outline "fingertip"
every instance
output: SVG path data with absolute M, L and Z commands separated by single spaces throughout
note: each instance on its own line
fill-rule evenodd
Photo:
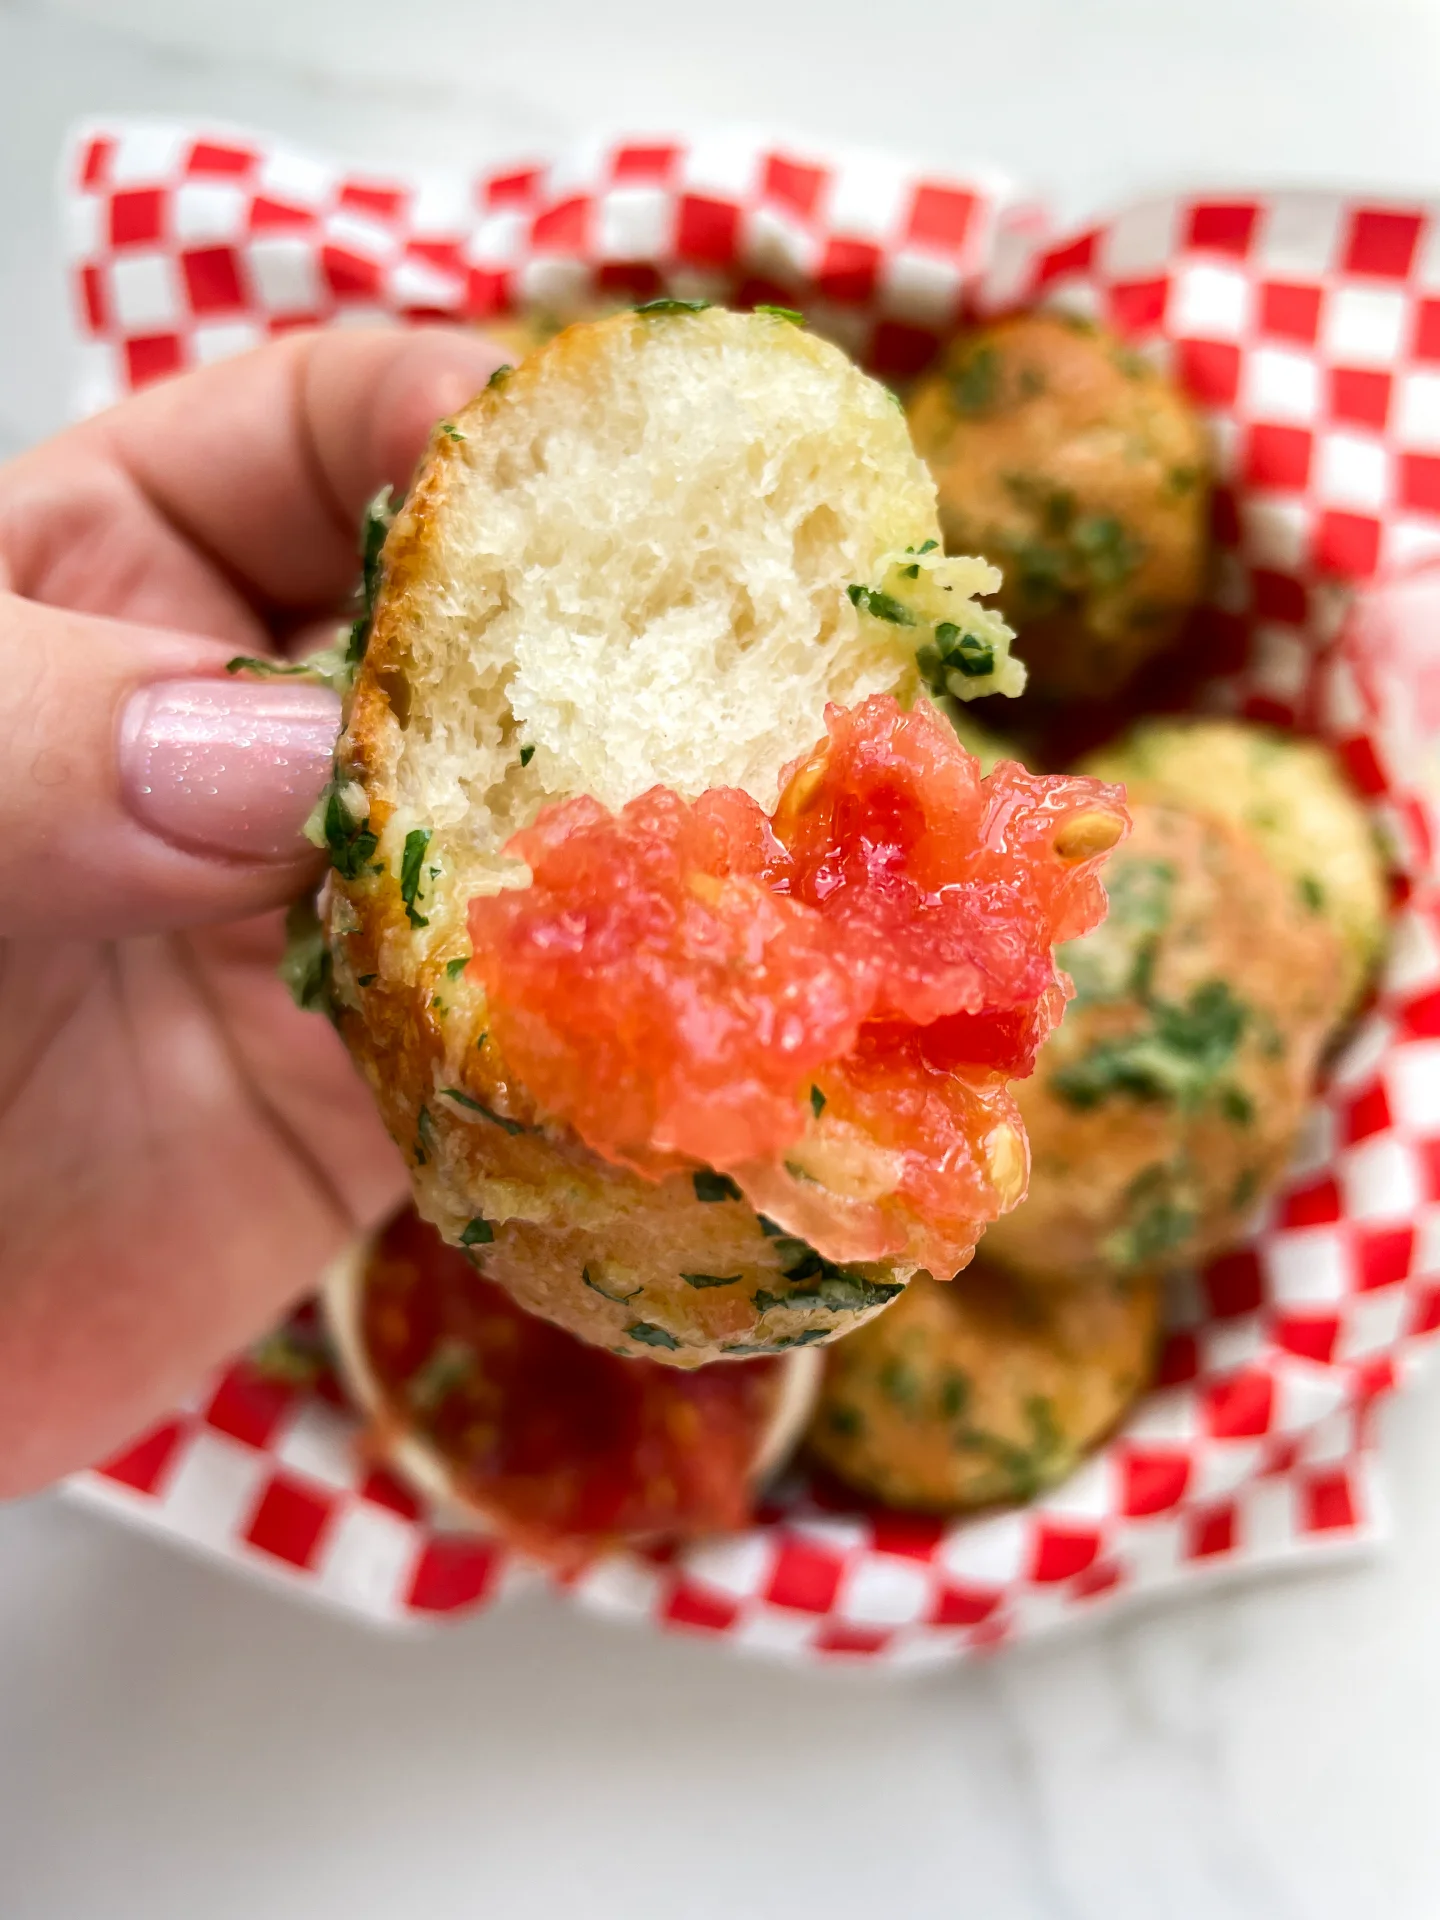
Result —
M 459 411 L 483 388 L 503 360 L 503 352 L 494 341 L 471 330 L 435 327 L 415 330 L 402 364 L 404 371 L 397 396 L 397 413 L 402 417 L 406 402 L 413 402 L 418 412 L 410 421 L 398 417 L 396 425 L 407 426 L 426 436 L 437 421 Z
M 352 380 L 339 392 L 330 380 L 330 355 L 322 350 L 317 356 L 311 406 L 316 441 L 338 500 L 345 511 L 356 515 L 377 484 L 388 483 L 398 491 L 406 490 L 437 422 L 461 410 L 483 387 L 505 357 L 497 345 L 474 331 L 438 325 L 395 331 L 384 339 L 363 404 L 363 441 L 354 437 L 356 391 Z
M 330 688 L 285 679 L 260 681 L 207 678 L 146 683 L 132 692 L 119 718 L 118 759 L 121 792 L 131 816 L 151 833 L 184 850 L 265 863 L 293 864 L 310 856 L 301 832 L 328 778 L 340 719 L 340 701 Z
M 219 561 L 269 619 L 277 608 L 308 614 L 338 608 L 356 582 L 358 526 L 365 504 L 384 484 L 405 490 L 436 422 L 458 409 L 483 386 L 503 357 L 498 347 L 478 333 L 457 326 L 317 328 L 291 334 L 243 354 L 154 385 L 71 432 L 72 441 L 89 442 L 196 552 L 196 562 Z

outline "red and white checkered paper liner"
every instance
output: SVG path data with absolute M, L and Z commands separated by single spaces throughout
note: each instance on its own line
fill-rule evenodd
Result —
M 1431 821 L 1383 716 L 1413 704 L 1356 660 L 1348 604 L 1378 573 L 1440 551 L 1440 207 L 1297 193 L 1156 198 L 1059 242 L 999 175 L 941 180 L 883 156 L 825 154 L 741 137 L 596 143 L 553 161 L 438 181 L 354 173 L 267 139 L 129 122 L 84 131 L 70 153 L 64 204 L 87 408 L 300 325 L 470 319 L 612 293 L 639 299 L 662 291 L 794 304 L 882 375 L 914 373 L 961 314 L 1039 298 L 1098 314 L 1169 364 L 1204 411 L 1217 444 L 1219 583 L 1202 625 L 1224 706 L 1331 740 L 1395 846 L 1405 894 L 1385 983 L 1313 1111 L 1299 1162 L 1245 1244 L 1181 1286 L 1158 1384 L 1114 1439 L 1063 1487 L 1027 1508 L 952 1524 L 839 1507 L 796 1485 L 745 1534 L 670 1558 L 614 1557 L 572 1584 L 584 1604 L 803 1661 L 847 1656 L 898 1667 L 960 1657 L 1087 1615 L 1098 1603 L 1366 1544 L 1381 1523 L 1367 1435 L 1373 1405 L 1405 1379 L 1440 1322 L 1440 913 L 1431 880 Z M 527 1572 L 496 1544 L 436 1529 L 409 1493 L 361 1464 L 344 1406 L 265 1382 L 243 1361 L 207 1383 L 191 1404 L 74 1486 L 80 1497 L 337 1606 L 390 1623 L 485 1606 Z

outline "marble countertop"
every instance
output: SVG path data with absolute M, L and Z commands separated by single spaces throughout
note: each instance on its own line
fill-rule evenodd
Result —
M 795 1676 L 693 1644 L 655 1641 L 536 1601 L 427 1639 L 389 1641 L 314 1613 L 46 1499 L 0 1512 L 0 1912 L 9 1920 L 439 1920 L 476 1913 L 613 1920 L 980 1915 L 986 1920 L 1333 1920 L 1361 1911 L 1424 1920 L 1440 1912 L 1440 1852 L 1432 1838 L 1440 1737 L 1440 1382 L 1431 1381 L 1386 1416 L 1395 1541 L 1366 1564 L 1174 1603 L 973 1669 L 909 1680 Z M 271 128 L 324 149 L 397 161 L 478 161 L 545 149 L 583 129 L 745 119 L 824 138 L 898 145 L 950 166 L 979 156 L 1026 176 L 1069 214 L 1160 185 L 1293 181 L 1440 188 L 1440 7 L 1428 0 L 889 0 L 878 60 L 871 4 L 736 0 L 697 19 L 676 6 L 543 0 L 505 9 L 469 0 L 255 0 L 227 9 L 186 0 L 0 0 L 0 455 L 59 424 L 69 387 L 52 213 L 53 166 L 65 125 L 94 111 L 176 112 Z

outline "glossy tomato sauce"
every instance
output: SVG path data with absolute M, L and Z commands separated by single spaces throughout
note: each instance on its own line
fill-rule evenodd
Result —
M 813 1238 L 784 1170 L 798 1142 L 832 1139 L 850 1159 L 868 1150 L 871 1194 L 851 1244 L 823 1249 L 836 1258 L 873 1258 L 905 1248 L 900 1215 L 937 1227 L 920 1249 L 936 1273 L 1024 1192 L 1025 1142 L 1004 1082 L 1031 1072 L 1038 1048 L 1063 1011 L 1068 988 L 1054 967 L 1053 946 L 1091 929 L 1105 913 L 1099 866 L 1128 828 L 1121 789 L 1082 777 L 1038 777 L 1003 762 L 986 778 L 937 709 L 878 695 L 849 710 L 830 708 L 825 740 L 789 769 L 773 816 L 738 789 L 712 789 L 693 803 L 657 786 L 614 815 L 586 797 L 552 806 L 510 843 L 532 870 L 531 886 L 471 902 L 472 970 L 487 992 L 489 1028 L 510 1069 L 548 1114 L 566 1123 L 600 1156 L 653 1177 L 698 1164 L 731 1172 L 754 1203 Z
M 528 1315 L 408 1207 L 378 1237 L 366 1266 L 360 1320 L 361 1338 L 385 1405 L 381 1423 L 412 1431 L 444 1458 L 456 1491 L 516 1544 L 551 1561 L 570 1566 L 619 1543 L 685 1539 L 744 1527 L 751 1515 L 751 1473 L 779 1399 L 784 1363 L 760 1359 L 683 1372 L 607 1353 Z

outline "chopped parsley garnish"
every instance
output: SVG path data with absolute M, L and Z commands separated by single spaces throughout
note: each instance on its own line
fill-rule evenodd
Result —
M 1110 1235 L 1103 1244 L 1105 1252 L 1118 1268 L 1130 1269 L 1146 1265 L 1186 1243 L 1198 1225 L 1198 1215 L 1195 1210 L 1168 1200 L 1158 1200 L 1137 1215 L 1133 1222 Z
M 314 670 L 308 663 L 277 660 L 248 656 L 235 656 L 225 663 L 225 672 L 232 675 L 243 672 L 262 677 L 303 676 L 313 674 Z
M 932 538 L 926 540 L 917 548 L 912 545 L 906 547 L 905 552 L 924 556 L 937 548 L 938 542 Z M 918 579 L 920 570 L 918 563 L 903 567 L 902 572 L 904 577 L 910 579 Z
M 741 1190 L 730 1176 L 706 1168 L 697 1170 L 692 1175 L 692 1183 L 696 1199 L 708 1203 L 741 1199 Z
M 644 1321 L 638 1321 L 625 1328 L 626 1337 L 640 1344 L 654 1348 L 672 1351 L 679 1350 L 680 1343 L 665 1329 Z
M 915 615 L 901 601 L 879 589 L 859 584 L 852 584 L 847 587 L 847 596 L 856 608 L 874 617 L 899 626 L 913 627 L 916 623 Z
M 1098 588 L 1117 587 L 1133 574 L 1145 557 L 1145 547 L 1130 534 L 1117 517 L 1111 514 L 1090 514 L 1077 520 L 1071 534 L 1072 543 L 1079 553 L 1091 583 Z
M 495 369 L 486 383 L 487 389 L 499 389 L 514 371 L 514 367 L 508 363 L 504 363 Z
M 994 647 L 990 643 L 946 620 L 936 625 L 934 643 L 921 645 L 916 652 L 917 668 L 929 689 L 939 697 L 949 692 L 949 675 L 956 672 L 966 679 L 983 677 L 993 672 L 995 661 Z
M 368 808 L 363 821 L 355 821 L 341 796 L 341 784 L 338 777 L 330 783 L 322 818 L 323 841 L 330 854 L 331 864 L 344 880 L 354 881 L 358 878 L 378 846 L 378 836 L 369 829 Z
M 296 1005 L 304 1010 L 322 1012 L 333 1020 L 335 1016 L 332 963 L 314 901 L 307 897 L 293 903 L 287 912 L 285 924 L 286 944 L 278 971 Z
M 328 1343 L 319 1327 L 307 1327 L 288 1324 L 271 1330 L 250 1348 L 248 1358 L 251 1366 L 267 1380 L 298 1387 L 312 1386 L 331 1368 L 332 1360 Z
M 780 1304 L 793 1308 L 814 1308 L 834 1312 L 861 1312 L 886 1303 L 903 1291 L 903 1283 L 874 1281 L 824 1263 L 825 1270 L 819 1279 L 782 1297 Z
M 835 1404 L 826 1409 L 825 1420 L 830 1430 L 846 1438 L 855 1438 L 862 1434 L 865 1428 L 864 1416 L 859 1409 L 849 1405 Z
M 446 976 L 452 981 L 458 978 L 468 964 L 472 955 L 459 955 L 447 962 L 445 968 Z
M 934 629 L 943 664 L 954 667 L 967 677 L 979 677 L 990 672 L 993 666 L 994 651 L 992 646 L 979 637 L 958 628 L 952 622 L 940 622 Z
M 1183 497 L 1193 491 L 1201 479 L 1201 469 L 1197 466 L 1181 464 L 1171 468 L 1166 475 L 1165 490 L 1176 497 Z
M 826 1264 L 818 1253 L 802 1238 L 787 1235 L 776 1239 L 774 1247 L 775 1256 L 782 1272 L 786 1278 L 797 1282 L 822 1276 L 826 1270 Z
M 1041 477 L 1023 472 L 1010 472 L 1002 476 L 1006 489 L 1016 501 L 1038 515 L 1043 531 L 1048 535 L 1060 537 L 1068 533 L 1075 519 L 1077 508 L 1074 494 L 1068 488 L 1058 487 Z
M 1228 1084 L 1220 1089 L 1219 1097 L 1220 1107 L 1225 1118 L 1235 1125 L 1247 1126 L 1253 1122 L 1255 1110 L 1253 1101 L 1241 1088 L 1233 1084 Z
M 1063 944 L 1056 952 L 1057 962 L 1071 975 L 1076 991 L 1076 1006 L 1116 1000 L 1130 993 L 1147 1002 L 1161 936 L 1170 922 L 1176 869 L 1167 861 L 1122 856 L 1105 877 L 1110 910 L 1101 926 L 1089 935 Z
M 1124 1271 L 1150 1265 L 1189 1241 L 1199 1222 L 1198 1210 L 1176 1190 L 1184 1176 L 1180 1168 L 1161 1162 L 1146 1168 L 1132 1181 L 1126 1195 L 1127 1213 L 1126 1223 L 1106 1237 L 1101 1250 L 1116 1267 Z
M 1048 611 L 1074 596 L 1067 583 L 1069 568 L 1064 551 L 1039 539 L 1017 539 L 1006 537 L 1002 543 L 1019 589 L 1033 611 Z
M 1164 930 L 1170 918 L 1172 889 L 1176 878 L 1176 869 L 1170 861 L 1127 857 L 1106 875 L 1109 916 L 1142 933 L 1157 934 Z
M 445 1338 L 440 1341 L 426 1360 L 412 1375 L 406 1387 L 406 1397 L 415 1411 L 433 1414 L 455 1390 L 464 1385 L 476 1369 L 477 1357 L 472 1347 L 454 1338 Z
M 519 755 L 519 763 L 522 768 L 527 767 L 532 759 L 536 750 L 534 744 L 527 744 L 521 747 Z
M 380 563 L 383 546 L 397 511 L 392 501 L 392 489 L 387 485 L 371 499 L 364 511 L 361 528 L 360 555 L 362 562 L 362 596 L 366 611 L 373 613 L 380 586 Z
M 438 422 L 438 431 L 453 442 L 463 443 L 467 437 L 464 432 L 457 427 L 453 421 L 447 419 Z
M 804 1329 L 794 1334 L 777 1337 L 767 1341 L 730 1343 L 721 1347 L 720 1352 L 737 1356 L 759 1356 L 811 1345 L 829 1339 L 831 1333 L 827 1328 L 813 1327 Z
M 1103 590 L 1119 586 L 1134 573 L 1146 557 L 1147 548 L 1113 513 L 1081 513 L 1074 493 L 1032 474 L 1014 471 L 1003 476 L 1006 489 L 1039 523 L 1033 535 L 1001 533 L 994 536 L 1022 593 L 1037 612 L 1080 597 L 1086 589 Z
M 1028 1447 L 984 1430 L 966 1429 L 955 1436 L 959 1447 L 986 1455 L 1008 1482 L 1008 1489 L 1016 1498 L 1029 1499 L 1054 1480 L 1070 1465 L 1070 1455 L 1057 1424 L 1052 1403 L 1041 1395 L 1031 1395 L 1024 1403 L 1031 1441 Z
M 795 1281 L 826 1278 L 846 1280 L 850 1277 L 845 1269 L 825 1260 L 804 1239 L 786 1232 L 764 1216 L 760 1216 L 761 1231 L 773 1241 L 776 1260 L 786 1278 Z
M 741 1280 L 743 1276 L 738 1274 L 730 1275 L 717 1275 L 694 1272 L 681 1272 L 680 1277 L 687 1285 L 698 1289 L 711 1288 L 735 1284 Z
M 668 296 L 662 296 L 637 305 L 632 309 L 635 314 L 645 316 L 656 316 L 698 313 L 709 309 L 713 303 L 705 299 L 685 299 Z
M 908 1411 L 915 1408 L 920 1398 L 920 1380 L 914 1369 L 903 1360 L 893 1357 L 886 1360 L 880 1371 L 878 1382 L 882 1394 L 894 1405 Z
M 379 977 L 377 973 L 368 973 L 363 975 L 357 976 L 357 985 L 363 988 L 370 987 Z
M 754 312 L 786 321 L 797 326 L 804 326 L 805 317 L 802 311 L 768 303 L 759 303 L 753 308 Z
M 360 534 L 360 556 L 362 564 L 361 609 L 351 628 L 346 657 L 348 666 L 355 668 L 364 657 L 380 587 L 380 560 L 384 542 L 396 515 L 388 485 L 374 496 L 363 513 Z
M 904 1289 L 902 1283 L 873 1281 L 825 1259 L 798 1236 L 774 1234 L 775 1252 L 785 1278 L 793 1282 L 805 1282 L 782 1294 L 760 1288 L 751 1298 L 762 1315 L 775 1307 L 836 1312 L 861 1312 L 889 1301 Z M 762 1228 L 768 1233 L 772 1224 L 762 1218 Z
M 414 1164 L 418 1167 L 426 1165 L 434 1147 L 433 1121 L 427 1107 L 422 1105 L 417 1113 L 416 1136 L 414 1146 Z
M 1156 1000 L 1149 1003 L 1151 1025 L 1130 1035 L 1099 1040 L 1084 1054 L 1055 1073 L 1051 1082 L 1057 1095 L 1076 1110 L 1089 1110 L 1118 1094 L 1193 1109 L 1215 1089 L 1220 1075 L 1232 1064 L 1250 1015 L 1223 980 L 1211 980 L 1196 988 L 1183 1006 Z
M 1036 1450 L 1043 1455 L 1053 1455 L 1061 1446 L 1061 1437 L 1054 1415 L 1053 1402 L 1037 1394 L 1028 1398 L 1026 1402 L 1027 1415 L 1031 1424 Z
M 460 1089 L 446 1086 L 442 1092 L 463 1107 L 480 1115 L 512 1136 L 525 1133 L 529 1130 L 521 1123 L 501 1115 Z
M 493 1225 L 482 1217 L 476 1216 L 470 1220 L 460 1235 L 460 1245 L 467 1247 L 492 1244 L 494 1239 Z
M 818 1086 L 812 1085 L 810 1089 L 809 1099 L 813 1114 L 817 1119 L 822 1115 L 827 1103 L 825 1094 Z
M 624 1304 L 636 1297 L 644 1290 L 643 1285 L 626 1294 L 615 1294 L 608 1291 L 596 1281 L 587 1265 L 582 1268 L 582 1282 L 586 1287 L 613 1304 Z M 662 1344 L 657 1341 L 651 1344 Z M 634 1330 L 628 1329 L 632 1334 Z
M 1304 874 L 1299 877 L 1297 884 L 1301 899 L 1310 910 L 1317 913 L 1323 911 L 1325 903 L 1325 895 L 1323 884 L 1311 874 Z
M 999 354 L 993 345 L 986 343 L 974 348 L 950 376 L 949 383 L 952 400 L 957 412 L 970 417 L 981 415 L 993 408 L 1000 395 L 1001 381 L 1001 366 Z
M 947 1372 L 940 1385 L 938 1400 L 941 1416 L 949 1421 L 962 1417 L 968 1407 L 972 1393 L 972 1386 L 968 1376 L 954 1370 Z
M 429 924 L 428 919 L 417 911 L 415 901 L 420 888 L 422 863 L 431 838 L 431 829 L 417 828 L 407 833 L 402 858 L 400 882 L 400 892 L 411 928 L 423 928 Z

